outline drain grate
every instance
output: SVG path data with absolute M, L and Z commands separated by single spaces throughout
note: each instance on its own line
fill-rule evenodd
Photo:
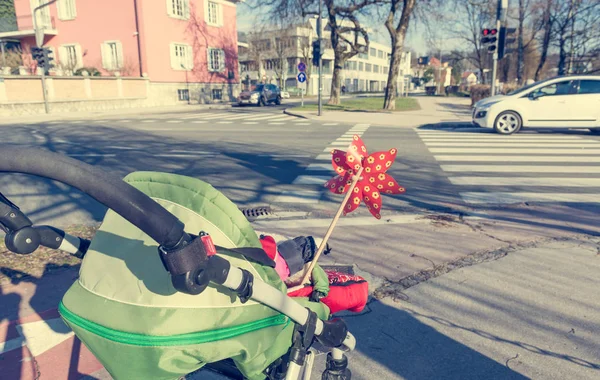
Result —
M 240 211 L 248 218 L 257 218 L 261 216 L 271 215 L 272 211 L 270 207 L 268 206 L 261 206 L 263 207 L 242 208 L 240 208 Z

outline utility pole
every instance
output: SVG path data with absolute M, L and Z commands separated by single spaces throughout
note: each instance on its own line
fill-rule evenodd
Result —
M 319 55 L 318 76 L 318 116 L 322 116 L 322 55 L 323 49 L 320 49 L 321 54 Z M 318 33 L 317 37 L 319 42 L 319 46 L 322 47 L 322 0 L 319 0 L 318 12 L 317 29 L 317 33 Z
M 508 4 L 508 0 L 498 0 L 497 13 L 496 26 L 496 30 L 500 30 L 503 20 L 506 21 L 507 10 Z M 496 47 L 494 50 L 493 57 L 492 80 L 490 93 L 494 97 L 496 90 L 497 65 L 498 61 L 498 39 L 496 42 Z
M 37 7 L 33 11 L 33 25 L 35 34 L 36 42 L 37 47 L 42 48 L 44 44 L 44 30 L 45 26 L 39 28 L 37 24 L 37 12 L 43 8 L 48 6 L 57 1 L 58 0 L 52 0 L 48 2 Z M 46 81 L 45 68 L 42 68 L 41 80 L 42 86 L 43 96 L 45 111 L 47 114 L 50 113 L 48 100 L 47 97 L 47 90 Z

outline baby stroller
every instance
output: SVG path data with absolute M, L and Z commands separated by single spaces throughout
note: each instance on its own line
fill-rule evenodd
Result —
M 315 344 L 328 351 L 326 367 L 322 379 L 351 379 L 344 353 L 354 349 L 355 339 L 341 319 L 331 319 L 328 307 L 309 298 L 288 298 L 285 285 L 274 270 L 274 262 L 262 249 L 256 233 L 236 206 L 210 185 L 197 179 L 164 173 L 144 172 L 132 173 L 123 180 L 100 169 L 70 158 L 43 150 L 3 147 L 0 151 L 0 172 L 24 173 L 52 179 L 77 188 L 109 208 L 100 228 L 91 242 L 71 236 L 58 229 L 47 226 L 35 226 L 19 208 L 0 194 L 0 227 L 6 232 L 5 243 L 12 252 L 23 254 L 33 253 L 40 245 L 75 253 L 85 253 L 78 279 L 67 292 L 59 306 L 62 318 L 115 379 L 176 379 L 209 364 L 216 368 L 228 368 L 222 364 L 232 361 L 239 372 L 247 379 L 310 379 Z

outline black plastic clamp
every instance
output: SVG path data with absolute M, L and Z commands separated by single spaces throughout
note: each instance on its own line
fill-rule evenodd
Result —
M 238 288 L 234 290 L 237 294 L 242 304 L 247 302 L 251 298 L 253 293 L 254 277 L 250 272 L 244 269 L 241 269 L 242 273 L 242 280 Z

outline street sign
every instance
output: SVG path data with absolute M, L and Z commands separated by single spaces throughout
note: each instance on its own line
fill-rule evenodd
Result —
M 300 62 L 298 65 L 298 70 L 301 72 L 305 72 L 306 70 L 306 64 L 304 62 Z
M 300 72 L 297 76 L 297 78 L 300 83 L 304 83 L 306 81 L 307 77 L 305 73 L 304 72 Z

